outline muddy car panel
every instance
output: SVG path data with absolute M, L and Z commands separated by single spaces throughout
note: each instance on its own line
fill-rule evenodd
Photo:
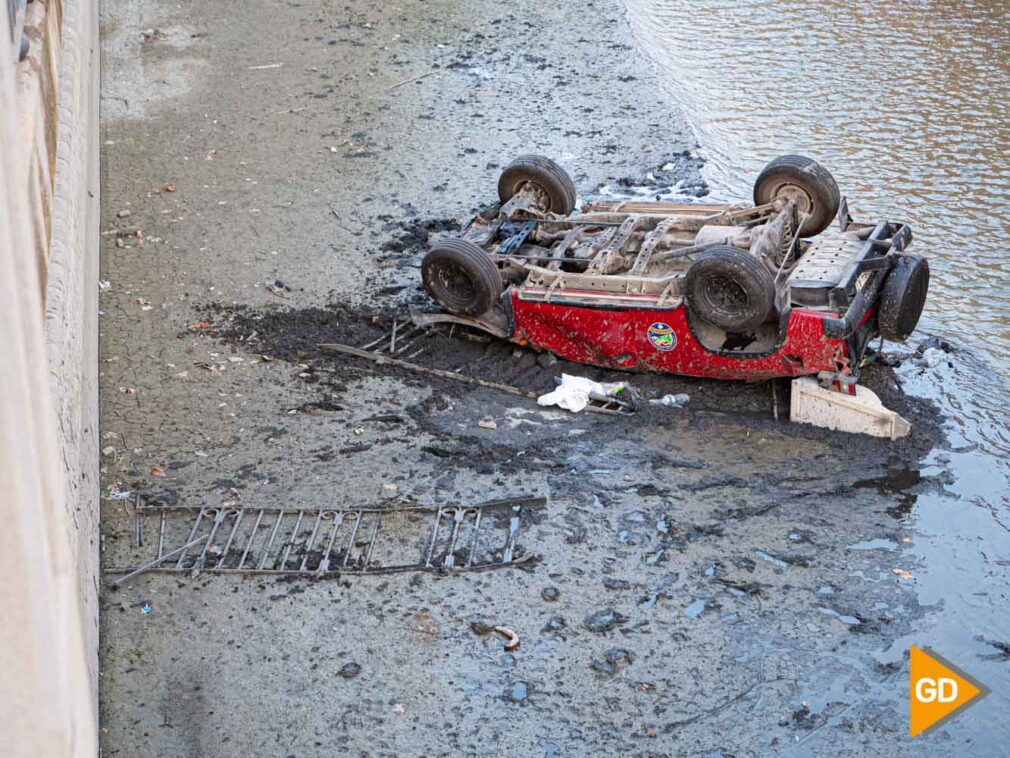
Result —
M 849 364 L 849 344 L 846 340 L 826 338 L 822 313 L 794 308 L 788 319 L 784 338 L 776 348 L 765 353 L 744 356 L 727 351 L 711 349 L 702 344 L 689 322 L 688 314 L 683 306 L 659 309 L 607 309 L 523 300 L 521 289 L 510 292 L 515 324 L 514 341 L 520 344 L 532 344 L 571 361 L 610 368 L 663 372 L 689 376 L 729 379 L 761 380 L 776 377 L 805 375 L 822 371 L 843 372 Z M 669 335 L 672 339 L 659 341 Z

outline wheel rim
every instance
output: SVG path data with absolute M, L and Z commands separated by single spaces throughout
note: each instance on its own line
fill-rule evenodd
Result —
M 736 280 L 725 276 L 712 276 L 705 280 L 702 287 L 702 296 L 707 305 L 714 310 L 730 315 L 736 315 L 748 307 L 750 300 L 746 291 Z
M 443 264 L 433 267 L 431 274 L 432 286 L 450 300 L 468 302 L 474 297 L 475 291 L 472 280 L 462 268 L 448 264 Z
M 814 209 L 814 202 L 812 197 L 802 186 L 788 182 L 785 182 L 774 187 L 771 195 L 773 199 L 783 199 L 795 202 L 799 210 L 804 213 L 812 213 Z
M 530 191 L 535 195 L 537 205 L 541 207 L 544 211 L 551 211 L 552 199 L 547 189 L 537 182 L 529 179 L 519 181 L 513 194 L 517 194 L 522 191 L 526 190 Z

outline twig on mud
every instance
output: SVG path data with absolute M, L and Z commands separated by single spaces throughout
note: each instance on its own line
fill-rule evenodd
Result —
M 342 218 L 334 208 L 330 204 L 329 208 L 331 212 L 338 221 L 337 227 L 349 234 L 354 234 L 347 227 L 342 224 Z
M 429 72 L 407 79 L 389 87 L 386 91 L 391 91 L 396 89 L 406 84 L 423 79 L 438 72 L 436 71 L 429 71 Z
M 752 692 L 756 689 L 766 684 L 784 681 L 793 681 L 780 677 L 773 679 L 759 681 L 736 695 L 711 708 L 702 711 L 694 716 L 667 724 L 666 729 L 667 731 L 690 724 L 717 714 L 748 696 Z
M 535 400 L 538 394 L 520 389 L 512 386 L 491 382 L 473 377 L 411 363 L 384 355 L 373 353 L 350 346 L 334 343 L 325 343 L 318 346 L 323 351 L 349 354 L 353 356 L 367 359 L 381 365 L 388 364 L 412 371 L 450 379 L 469 384 L 476 385 Z

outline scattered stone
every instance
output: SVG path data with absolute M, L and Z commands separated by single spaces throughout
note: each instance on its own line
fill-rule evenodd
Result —
M 124 209 L 117 212 L 117 218 L 126 218 L 132 215 L 131 211 L 127 209 Z
M 605 653 L 605 660 L 619 666 L 628 665 L 633 662 L 633 656 L 628 650 L 621 648 L 612 648 Z
M 561 594 L 558 588 L 552 586 L 542 589 L 541 596 L 544 601 L 551 602 L 557 601 Z
M 698 598 L 684 609 L 684 614 L 690 618 L 698 618 L 705 609 L 707 602 L 706 598 Z
M 512 702 L 522 702 L 527 699 L 529 692 L 529 687 L 527 683 L 521 681 L 513 684 L 506 697 L 506 699 Z
M 608 632 L 617 626 L 624 624 L 628 619 L 612 609 L 603 609 L 594 612 L 588 615 L 585 620 L 585 624 L 586 628 L 595 633 L 603 633 Z
M 565 539 L 567 544 L 580 544 L 585 541 L 588 535 L 587 531 L 583 526 L 578 526 L 571 529 L 565 530 Z
M 851 626 L 856 626 L 863 623 L 862 619 L 850 614 L 843 614 L 829 607 L 819 607 L 818 610 L 822 613 L 837 619 L 844 624 Z
M 632 588 L 631 583 L 625 580 L 609 577 L 603 578 L 603 586 L 609 590 L 628 590 Z
M 361 669 L 360 665 L 353 662 L 349 662 L 342 667 L 338 672 L 338 675 L 345 679 L 350 679 L 355 677 L 360 673 Z
M 564 618 L 559 616 L 552 616 L 547 622 L 541 631 L 544 632 L 557 632 L 566 628 L 567 624 Z
M 599 674 L 608 677 L 613 676 L 623 667 L 631 664 L 633 660 L 633 656 L 628 650 L 621 648 L 612 648 L 606 652 L 602 661 L 595 661 L 591 663 L 591 668 Z

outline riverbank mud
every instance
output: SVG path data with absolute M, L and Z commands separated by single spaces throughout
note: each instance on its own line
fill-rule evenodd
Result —
M 538 557 L 527 571 L 354 577 L 329 582 L 233 576 L 145 575 L 103 593 L 101 721 L 105 755 L 373 755 L 513 752 L 522 755 L 826 752 L 841 755 L 901 753 L 893 735 L 903 729 L 901 662 L 880 663 L 877 654 L 914 629 L 923 612 L 905 574 L 919 569 L 894 549 L 906 541 L 900 506 L 906 498 L 943 487 L 942 474 L 931 470 L 890 485 L 869 483 L 917 465 L 938 435 L 935 409 L 900 393 L 888 366 L 870 367 L 866 382 L 914 423 L 914 435 L 896 445 L 774 421 L 770 387 L 607 372 L 562 363 L 506 344 L 436 331 L 413 360 L 538 392 L 563 371 L 635 383 L 647 397 L 686 392 L 691 399 L 682 410 L 649 405 L 628 418 L 540 409 L 533 401 L 320 352 L 319 342 L 363 343 L 386 332 L 407 306 L 421 302 L 417 265 L 430 235 L 449 233 L 492 194 L 498 170 L 513 155 L 534 151 L 558 158 L 582 188 L 616 192 L 656 181 L 654 191 L 704 192 L 694 145 L 674 102 L 659 94 L 654 71 L 635 50 L 621 4 L 607 0 L 571 6 L 528 3 L 246 4 L 239 20 L 228 5 L 145 2 L 104 8 L 105 50 L 102 343 L 103 533 L 106 568 L 135 533 L 129 498 L 139 491 L 148 505 L 310 507 L 466 503 L 519 494 L 548 498 L 542 515 L 524 527 L 523 545 Z M 505 652 L 500 635 L 475 635 L 473 626 L 505 626 L 519 635 L 520 647 Z M 174 86 L 146 89 L 147 76 L 168 71 Z

